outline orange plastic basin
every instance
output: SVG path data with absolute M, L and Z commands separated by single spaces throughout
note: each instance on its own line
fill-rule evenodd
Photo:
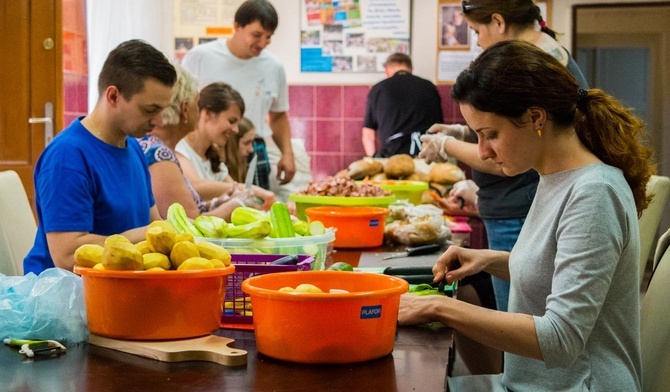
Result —
M 209 334 L 219 328 L 223 306 L 223 300 L 227 277 L 234 272 L 234 264 L 228 267 L 202 270 L 145 272 L 146 271 L 125 271 L 95 270 L 75 265 L 74 272 L 82 276 L 88 324 L 91 333 L 106 337 L 135 340 L 160 340 L 190 338 Z
M 387 208 L 365 206 L 355 207 L 324 206 L 320 207 L 311 207 L 306 209 L 305 213 L 309 218 L 310 221 L 317 220 L 321 221 L 327 227 L 332 227 L 337 229 L 335 233 L 335 240 L 333 244 L 333 248 L 357 248 L 376 247 L 382 245 L 384 236 L 385 219 L 389 212 Z
M 409 289 L 406 281 L 392 276 L 361 272 L 327 271 L 300 271 L 269 274 L 252 277 L 242 282 L 242 290 L 251 296 L 257 350 L 265 355 L 282 360 L 304 363 L 348 363 L 366 361 L 384 356 L 392 352 L 395 338 L 400 295 Z M 318 294 L 282 292 L 276 290 L 286 286 L 295 287 L 303 283 L 311 283 L 326 292 Z M 342 289 L 350 292 L 334 294 L 327 293 L 331 289 Z

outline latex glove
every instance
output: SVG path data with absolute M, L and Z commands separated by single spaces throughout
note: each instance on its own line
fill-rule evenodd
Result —
M 440 123 L 432 125 L 427 131 L 426 134 L 432 134 L 441 133 L 446 135 L 451 136 L 459 140 L 464 140 L 466 135 L 469 133 L 469 129 L 467 126 L 459 124 L 438 124 Z
M 270 210 L 271 206 L 275 201 L 275 196 L 274 192 L 272 192 L 263 188 L 253 185 L 251 188 L 252 192 L 256 199 L 256 203 L 260 203 L 260 209 L 265 210 Z
M 442 133 L 437 133 L 433 134 L 423 134 L 420 139 L 422 143 L 422 149 L 417 157 L 424 159 L 429 164 L 433 162 L 446 162 L 449 158 L 444 149 L 445 142 L 450 139 L 456 139 L 452 136 L 446 135 Z
M 449 197 L 455 197 L 463 200 L 463 208 L 469 207 L 475 209 L 477 202 L 477 192 L 479 188 L 474 181 L 470 180 L 463 180 L 454 184 L 451 189 L 449 193 Z
M 231 200 L 235 200 L 239 204 L 243 206 L 252 207 L 252 208 L 261 209 L 261 204 L 258 203 L 259 199 L 257 199 L 252 188 L 247 189 L 237 190 L 231 195 Z

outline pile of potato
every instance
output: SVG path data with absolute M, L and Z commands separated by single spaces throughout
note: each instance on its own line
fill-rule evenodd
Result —
M 177 233 L 173 226 L 167 221 L 154 221 L 148 227 L 146 233 L 146 239 L 136 244 L 132 244 L 125 236 L 118 234 L 112 235 L 106 238 L 103 246 L 95 244 L 86 244 L 79 247 L 75 252 L 74 257 L 77 265 L 96 269 L 113 270 L 140 270 L 151 271 L 184 270 L 222 268 L 230 265 L 231 261 L 230 253 L 224 247 L 208 242 L 195 242 L 193 235 L 186 233 Z

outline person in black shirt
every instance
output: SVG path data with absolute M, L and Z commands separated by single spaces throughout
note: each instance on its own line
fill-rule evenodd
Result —
M 368 95 L 364 122 L 362 132 L 362 141 L 367 156 L 389 157 L 398 154 L 408 154 L 414 157 L 420 152 L 421 148 L 420 136 L 432 125 L 443 121 L 440 96 L 434 84 L 427 80 L 412 74 L 412 59 L 404 53 L 394 53 L 388 57 L 384 65 L 387 78 L 373 86 Z M 380 141 L 381 151 L 377 151 L 377 135 Z

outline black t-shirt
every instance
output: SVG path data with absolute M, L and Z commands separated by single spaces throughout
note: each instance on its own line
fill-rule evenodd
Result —
M 419 137 L 431 126 L 436 123 L 442 123 L 443 119 L 440 96 L 434 84 L 427 80 L 416 76 L 404 71 L 400 71 L 373 86 L 368 95 L 364 123 L 364 127 L 376 130 L 381 141 L 381 157 L 389 157 L 396 154 L 405 153 L 416 157 L 420 151 L 421 147 Z

